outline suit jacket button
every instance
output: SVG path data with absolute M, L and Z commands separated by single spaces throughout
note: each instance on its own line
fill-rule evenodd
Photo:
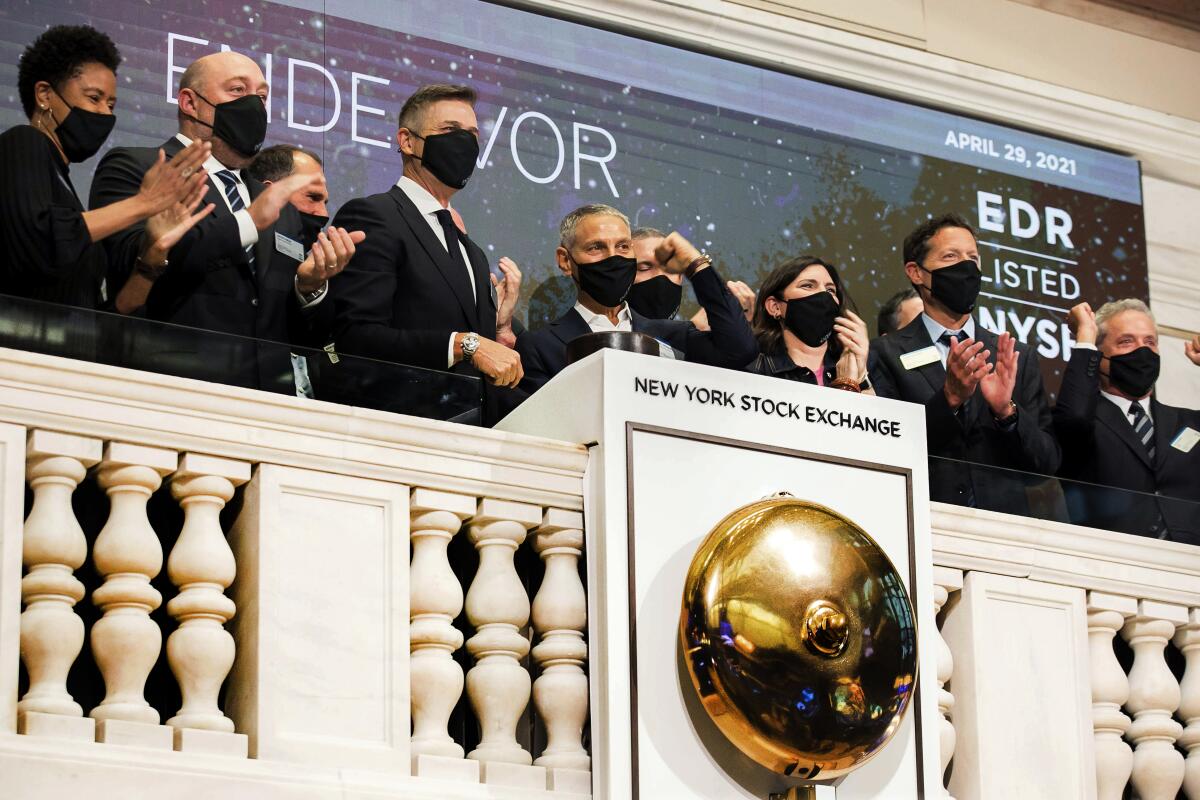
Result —
M 251 301 L 251 305 L 256 308 L 259 304 L 258 298 L 253 298 Z

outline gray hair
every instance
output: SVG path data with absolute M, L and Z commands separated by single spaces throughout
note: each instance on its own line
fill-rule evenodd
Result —
M 665 238 L 666 234 L 654 227 L 638 227 L 632 231 L 631 237 L 634 241 L 650 238 Z
M 1132 298 L 1124 298 L 1105 303 L 1095 312 L 1095 319 L 1097 326 L 1097 337 L 1096 346 L 1102 344 L 1107 332 L 1107 324 L 1114 317 L 1122 313 L 1130 311 L 1137 312 L 1147 315 L 1156 325 L 1153 313 L 1143 300 Z
M 610 205 L 602 204 L 587 204 L 576 209 L 565 216 L 559 225 L 560 239 L 560 246 L 569 249 L 573 247 L 577 225 L 585 218 L 598 215 L 606 215 L 615 217 L 624 222 L 628 228 L 630 224 L 625 214 Z

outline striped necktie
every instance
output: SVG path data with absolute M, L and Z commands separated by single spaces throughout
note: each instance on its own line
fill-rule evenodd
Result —
M 222 183 L 232 212 L 236 213 L 246 207 L 238 188 L 239 179 L 231 170 L 221 170 L 215 173 Z M 255 274 L 255 265 L 254 244 L 245 248 L 251 275 Z
M 1152 465 L 1156 454 L 1156 448 L 1154 442 L 1154 426 L 1149 416 L 1139 402 L 1135 401 L 1131 404 L 1129 414 L 1134 431 L 1147 451 Z

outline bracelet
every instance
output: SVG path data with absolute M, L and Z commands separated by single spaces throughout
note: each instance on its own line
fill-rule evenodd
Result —
M 837 378 L 828 385 L 833 388 L 859 393 L 861 390 L 858 382 L 851 378 L 841 377 L 843 378 Z
M 993 417 L 997 423 L 1004 424 L 1009 422 L 1015 419 L 1019 410 L 1017 405 L 1014 401 L 1010 400 L 1007 407 L 1007 412 L 1003 417 L 993 414 Z
M 153 282 L 162 276 L 165 272 L 169 265 L 169 260 L 165 258 L 160 266 L 152 266 L 146 263 L 140 255 L 135 258 L 134 271 L 145 278 Z
M 711 267 L 712 263 L 711 257 L 703 253 L 691 261 L 684 271 L 684 274 L 687 278 L 691 279 L 696 271 L 701 265 Z

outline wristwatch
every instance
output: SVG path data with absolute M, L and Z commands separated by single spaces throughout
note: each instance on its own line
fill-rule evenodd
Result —
M 299 288 L 299 277 L 297 274 L 294 278 L 294 283 L 296 291 L 305 305 L 311 304 L 324 295 L 328 288 L 328 280 L 324 283 L 316 290 L 312 292 L 302 292 Z
M 463 356 L 463 360 L 468 363 L 471 363 L 476 352 L 480 344 L 480 339 L 478 335 L 472 332 L 465 333 L 461 341 L 461 348 Z

